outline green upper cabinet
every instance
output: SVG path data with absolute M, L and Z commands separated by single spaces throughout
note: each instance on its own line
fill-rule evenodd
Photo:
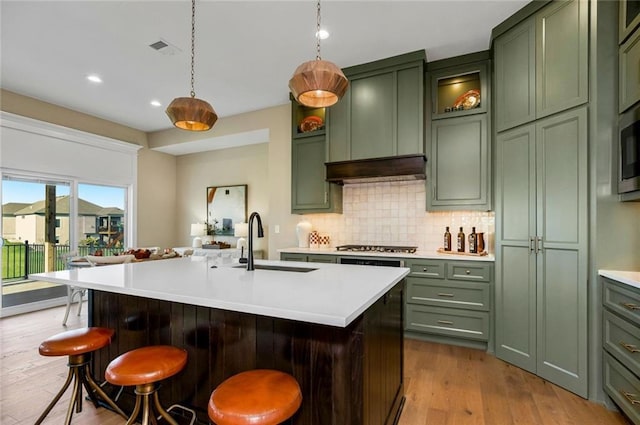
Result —
M 495 123 L 497 132 L 535 120 L 535 27 L 533 18 L 524 22 L 511 30 L 506 34 L 495 40 L 494 46 L 495 108 Z
M 634 32 L 632 36 L 623 44 L 619 48 L 619 113 L 623 112 L 640 100 L 640 68 L 638 65 L 640 62 L 640 30 Z
M 588 101 L 588 2 L 584 0 L 552 2 L 524 21 L 494 39 L 496 122 L 496 128 L 498 132 L 580 105 Z
M 428 64 L 428 76 L 431 82 L 429 93 L 431 109 L 431 131 L 426 143 L 428 155 L 427 168 L 428 175 L 426 185 L 427 211 L 458 210 L 491 210 L 491 170 L 489 134 L 491 89 L 487 73 L 490 63 L 488 50 L 434 62 Z
M 297 138 L 292 139 L 291 191 L 292 213 L 297 214 L 329 212 L 342 212 L 342 187 L 325 181 L 325 164 L 327 152 L 325 135 Z
M 442 120 L 433 120 L 432 125 L 432 133 L 430 141 L 430 160 L 427 165 L 429 172 L 429 178 L 427 183 L 430 187 L 427 193 L 427 210 L 491 210 L 489 191 L 489 151 L 487 121 L 487 114 L 479 114 Z
M 343 69 L 351 85 L 342 100 L 327 110 L 327 135 L 329 146 L 328 160 L 331 162 L 412 154 L 424 154 L 424 64 L 426 57 L 424 50 Z

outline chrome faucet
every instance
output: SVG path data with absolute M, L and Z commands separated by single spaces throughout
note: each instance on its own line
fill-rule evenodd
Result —
M 253 221 L 255 217 L 257 220 L 257 237 L 260 238 L 264 237 L 264 232 L 262 224 L 260 215 L 256 212 L 252 212 L 249 218 L 248 225 L 248 245 L 247 252 L 247 271 L 251 271 L 255 270 L 254 262 L 253 247 Z

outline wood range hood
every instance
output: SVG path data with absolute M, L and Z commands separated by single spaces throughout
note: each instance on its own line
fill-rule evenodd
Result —
M 326 181 L 339 184 L 365 183 L 387 181 L 424 180 L 426 177 L 425 167 L 427 159 L 425 155 L 420 154 L 398 156 L 325 163 L 326 169 Z

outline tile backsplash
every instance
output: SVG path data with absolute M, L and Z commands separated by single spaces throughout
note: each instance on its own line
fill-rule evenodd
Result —
M 459 227 L 463 227 L 466 235 L 470 234 L 472 226 L 476 226 L 476 232 L 485 232 L 485 242 L 489 252 L 493 252 L 493 236 L 495 228 L 494 212 L 460 211 L 426 212 L 426 194 L 424 181 L 401 181 L 397 182 L 365 183 L 345 185 L 343 189 L 343 214 L 313 214 L 301 216 L 300 221 L 305 219 L 311 223 L 314 231 L 331 236 L 331 247 L 347 244 L 368 244 L 416 246 L 423 251 L 434 252 L 443 246 L 443 236 L 446 226 L 450 227 L 454 247 Z

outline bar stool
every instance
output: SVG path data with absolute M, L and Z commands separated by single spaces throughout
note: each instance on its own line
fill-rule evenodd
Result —
M 100 406 L 96 394 L 114 410 L 126 419 L 124 412 L 113 402 L 93 379 L 89 366 L 91 353 L 110 344 L 114 330 L 106 328 L 90 327 L 58 333 L 42 342 L 39 348 L 39 353 L 44 356 L 68 356 L 69 373 L 65 383 L 49 405 L 34 424 L 39 425 L 45 418 L 67 389 L 74 379 L 74 385 L 65 421 L 66 425 L 70 424 L 75 406 L 77 414 L 82 411 L 82 386 L 86 389 L 88 395 L 96 408 Z
M 221 383 L 212 393 L 208 405 L 208 416 L 216 425 L 276 425 L 290 418 L 300 407 L 302 400 L 302 395 L 298 382 L 290 375 L 276 370 L 264 369 L 256 369 L 234 375 Z
M 110 362 L 105 371 L 105 379 L 112 384 L 120 386 L 135 386 L 136 399 L 134 409 L 126 424 L 129 425 L 134 424 L 142 408 L 142 420 L 141 425 L 147 425 L 151 422 L 156 423 L 149 397 L 153 396 L 153 404 L 158 414 L 172 425 L 179 425 L 161 405 L 158 396 L 159 382 L 176 374 L 185 367 L 187 360 L 187 350 L 165 345 L 158 345 L 139 348 L 126 352 Z

